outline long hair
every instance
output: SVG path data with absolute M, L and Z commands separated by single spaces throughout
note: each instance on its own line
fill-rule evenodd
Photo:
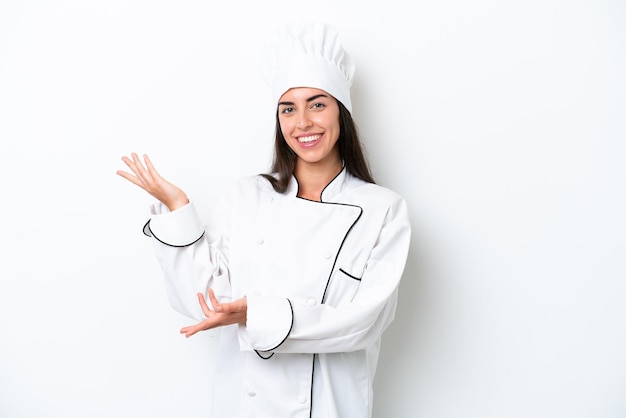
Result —
M 341 102 L 337 101 L 339 108 L 340 132 L 337 144 L 340 156 L 348 173 L 360 179 L 369 183 L 375 183 L 364 154 L 362 144 L 357 129 L 356 125 L 350 113 Z M 295 169 L 297 159 L 297 155 L 288 145 L 282 133 L 277 111 L 276 116 L 274 154 L 271 170 L 276 175 L 268 174 L 262 174 L 272 185 L 275 190 L 280 193 L 285 193 Z

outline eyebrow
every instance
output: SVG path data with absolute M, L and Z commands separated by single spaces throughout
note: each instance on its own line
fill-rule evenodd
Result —
M 315 100 L 321 97 L 328 97 L 327 95 L 323 94 L 317 94 L 319 95 L 315 95 L 307 99 L 306 100 L 307 103 Z M 292 102 L 280 102 L 279 101 L 278 106 L 285 105 L 294 105 L 294 103 Z

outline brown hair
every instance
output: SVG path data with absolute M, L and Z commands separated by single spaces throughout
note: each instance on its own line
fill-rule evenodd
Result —
M 356 125 L 350 113 L 341 102 L 337 101 L 339 108 L 340 132 L 337 144 L 340 156 L 348 173 L 360 179 L 369 183 L 375 183 L 370 171 L 357 130 Z M 277 111 L 276 116 L 274 154 L 271 171 L 277 175 L 277 178 L 270 174 L 260 174 L 270 182 L 275 190 L 280 193 L 285 193 L 287 189 L 295 168 L 297 156 L 287 144 L 281 130 Z

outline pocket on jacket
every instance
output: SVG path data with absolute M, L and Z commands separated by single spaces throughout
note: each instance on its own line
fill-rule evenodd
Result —
M 328 289 L 325 302 L 334 306 L 352 301 L 357 292 L 361 282 L 361 278 L 349 272 L 342 268 L 340 268 L 334 273 Z

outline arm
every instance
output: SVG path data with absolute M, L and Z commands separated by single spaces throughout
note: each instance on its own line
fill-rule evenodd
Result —
M 410 242 L 411 229 L 405 201 L 401 200 L 390 208 L 378 233 L 378 237 L 370 255 L 357 292 L 352 301 L 334 306 L 327 304 L 312 304 L 307 300 L 287 300 L 283 298 L 271 298 L 260 295 L 247 295 L 247 325 L 239 327 L 240 347 L 245 350 L 272 351 L 282 353 L 315 353 L 352 351 L 364 348 L 376 342 L 393 319 L 395 312 L 398 287 L 404 268 Z
M 213 288 L 218 298 L 223 302 L 230 301 L 231 296 L 228 263 L 229 242 L 219 230 L 217 225 L 209 226 L 212 234 L 206 231 L 192 202 L 170 213 L 162 204 L 153 205 L 151 218 L 144 228 L 144 233 L 152 238 L 154 251 L 164 276 L 167 296 L 172 308 L 184 315 L 193 319 L 200 320 L 204 318 L 202 307 L 198 302 L 197 293 L 206 295 L 209 287 Z
M 205 294 L 209 286 L 214 287 L 219 298 L 230 299 L 230 287 L 228 279 L 228 268 L 225 254 L 228 250 L 228 241 L 220 237 L 220 231 L 214 231 L 212 243 L 207 237 L 195 209 L 185 193 L 178 187 L 161 177 L 146 154 L 142 163 L 137 154 L 132 153 L 130 158 L 123 156 L 122 160 L 133 173 L 118 170 L 117 174 L 141 188 L 157 199 L 158 203 L 152 206 L 152 217 L 144 228 L 144 233 L 153 238 L 154 250 L 165 277 L 166 289 L 170 303 L 174 309 L 187 316 L 198 319 L 205 317 L 196 297 L 197 292 Z

